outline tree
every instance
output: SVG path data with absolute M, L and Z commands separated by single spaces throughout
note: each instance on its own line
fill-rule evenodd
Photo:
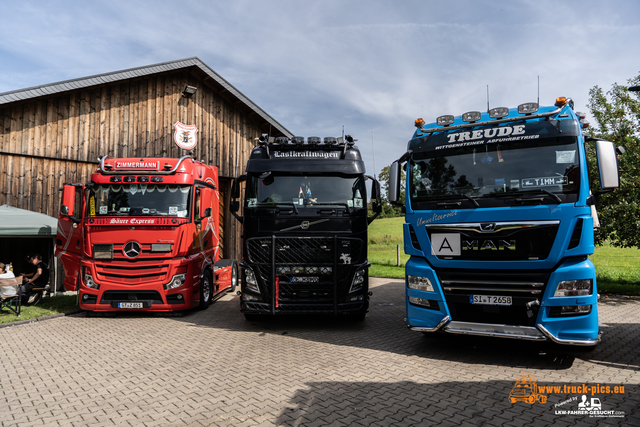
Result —
M 393 206 L 389 203 L 388 194 L 389 192 L 390 166 L 385 166 L 377 176 L 384 194 L 381 194 L 382 206 L 382 212 L 380 216 L 381 218 L 403 216 L 400 206 Z M 401 172 L 400 195 L 399 203 L 404 204 L 405 198 L 405 185 L 406 175 L 403 169 Z
M 587 133 L 591 136 L 609 140 L 619 146 L 623 146 L 626 152 L 618 157 L 620 173 L 620 188 L 612 192 L 601 195 L 598 199 L 598 213 L 601 225 L 600 233 L 596 237 L 597 245 L 609 240 L 614 246 L 627 247 L 640 247 L 640 92 L 628 92 L 628 87 L 615 83 L 606 94 L 597 85 L 589 91 L 590 98 L 588 105 L 595 119 L 595 124 Z M 591 185 L 595 192 L 599 187 L 598 173 L 596 169 L 595 150 L 592 143 L 587 143 L 589 162 Z M 637 86 L 640 82 L 640 75 L 628 80 L 629 86 Z

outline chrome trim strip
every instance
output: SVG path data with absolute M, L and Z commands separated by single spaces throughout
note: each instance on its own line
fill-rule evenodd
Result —
M 566 105 L 564 104 L 556 109 L 548 112 L 512 117 L 507 117 L 502 119 L 490 120 L 482 122 L 467 123 L 453 126 L 445 126 L 436 128 L 424 129 L 422 127 L 418 128 L 419 132 L 427 133 L 444 132 L 448 132 L 454 130 L 482 126 L 520 121 L 524 121 L 551 116 L 559 113 L 569 102 L 568 100 Z
M 431 224 L 423 226 L 428 230 L 441 229 L 451 229 L 461 231 L 467 231 L 479 233 L 494 233 L 500 231 L 512 230 L 537 227 L 544 226 L 557 225 L 561 224 L 559 220 L 551 220 L 547 221 L 532 221 L 510 222 L 493 222 L 489 221 L 480 223 L 462 223 L 440 224 Z M 483 224 L 493 224 L 492 229 L 483 230 Z
M 537 327 L 548 339 L 558 344 L 568 345 L 583 346 L 594 346 L 600 342 L 600 335 L 594 340 L 576 340 L 562 339 L 555 336 L 550 332 L 542 325 L 538 323 Z
M 412 327 L 409 325 L 407 325 L 409 329 L 414 330 L 412 331 L 427 332 L 435 332 L 437 331 L 445 324 L 450 321 L 450 316 L 446 315 L 434 328 L 420 327 Z
M 474 284 L 485 285 L 493 285 L 516 286 L 520 286 L 543 287 L 545 283 L 535 282 L 525 282 L 503 281 L 498 281 L 476 280 L 441 280 L 440 282 L 444 285 L 448 285 L 458 283 Z
M 444 290 L 447 291 L 457 290 L 470 291 L 485 291 L 514 292 L 518 292 L 536 294 L 541 294 L 543 290 L 535 289 L 525 289 L 503 288 L 485 288 L 463 287 L 445 287 Z
M 444 329 L 445 332 L 459 334 L 486 336 L 505 338 L 513 338 L 538 341 L 546 340 L 547 339 L 539 330 L 534 327 L 530 327 L 513 325 L 489 324 L 455 321 L 451 321 Z

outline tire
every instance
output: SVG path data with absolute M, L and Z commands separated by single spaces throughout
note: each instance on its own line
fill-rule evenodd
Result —
M 203 310 L 207 309 L 211 302 L 213 287 L 210 272 L 206 271 L 201 281 L 200 288 L 200 298 L 199 309 Z
M 233 261 L 232 268 L 231 285 L 229 291 L 231 293 L 235 292 L 238 280 L 238 266 L 236 261 Z

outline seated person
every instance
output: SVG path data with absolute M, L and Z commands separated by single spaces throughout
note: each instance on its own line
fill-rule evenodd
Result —
M 28 296 L 27 304 L 32 304 L 38 296 L 38 293 L 32 293 L 33 288 L 44 288 L 47 286 L 49 279 L 49 270 L 47 265 L 43 262 L 40 254 L 34 254 L 30 259 L 30 263 L 36 267 L 34 272 L 23 274 L 23 295 Z
M 0 263 L 0 297 L 6 297 L 13 296 L 17 294 L 17 282 L 14 275 L 12 271 L 8 271 L 6 266 L 4 263 Z

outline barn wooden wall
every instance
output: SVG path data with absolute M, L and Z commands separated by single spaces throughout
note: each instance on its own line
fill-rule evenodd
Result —
M 107 155 L 114 157 L 179 157 L 189 153 L 178 148 L 172 140 L 176 120 L 188 125 L 196 124 L 198 144 L 193 154 L 207 163 L 218 166 L 221 177 L 235 177 L 243 172 L 255 138 L 261 133 L 258 125 L 243 111 L 185 68 L 181 71 L 122 81 L 116 84 L 105 85 L 0 106 L 0 203 L 57 217 L 60 199 L 59 188 L 66 182 L 87 182 L 96 168 L 98 158 Z M 225 257 L 238 256 L 239 228 L 235 222 L 225 219 L 227 235 Z M 197 93 L 188 99 L 181 93 L 187 84 L 198 87 Z M 222 186 L 229 186 L 230 180 L 222 179 Z M 227 196 L 228 188 L 221 188 Z

